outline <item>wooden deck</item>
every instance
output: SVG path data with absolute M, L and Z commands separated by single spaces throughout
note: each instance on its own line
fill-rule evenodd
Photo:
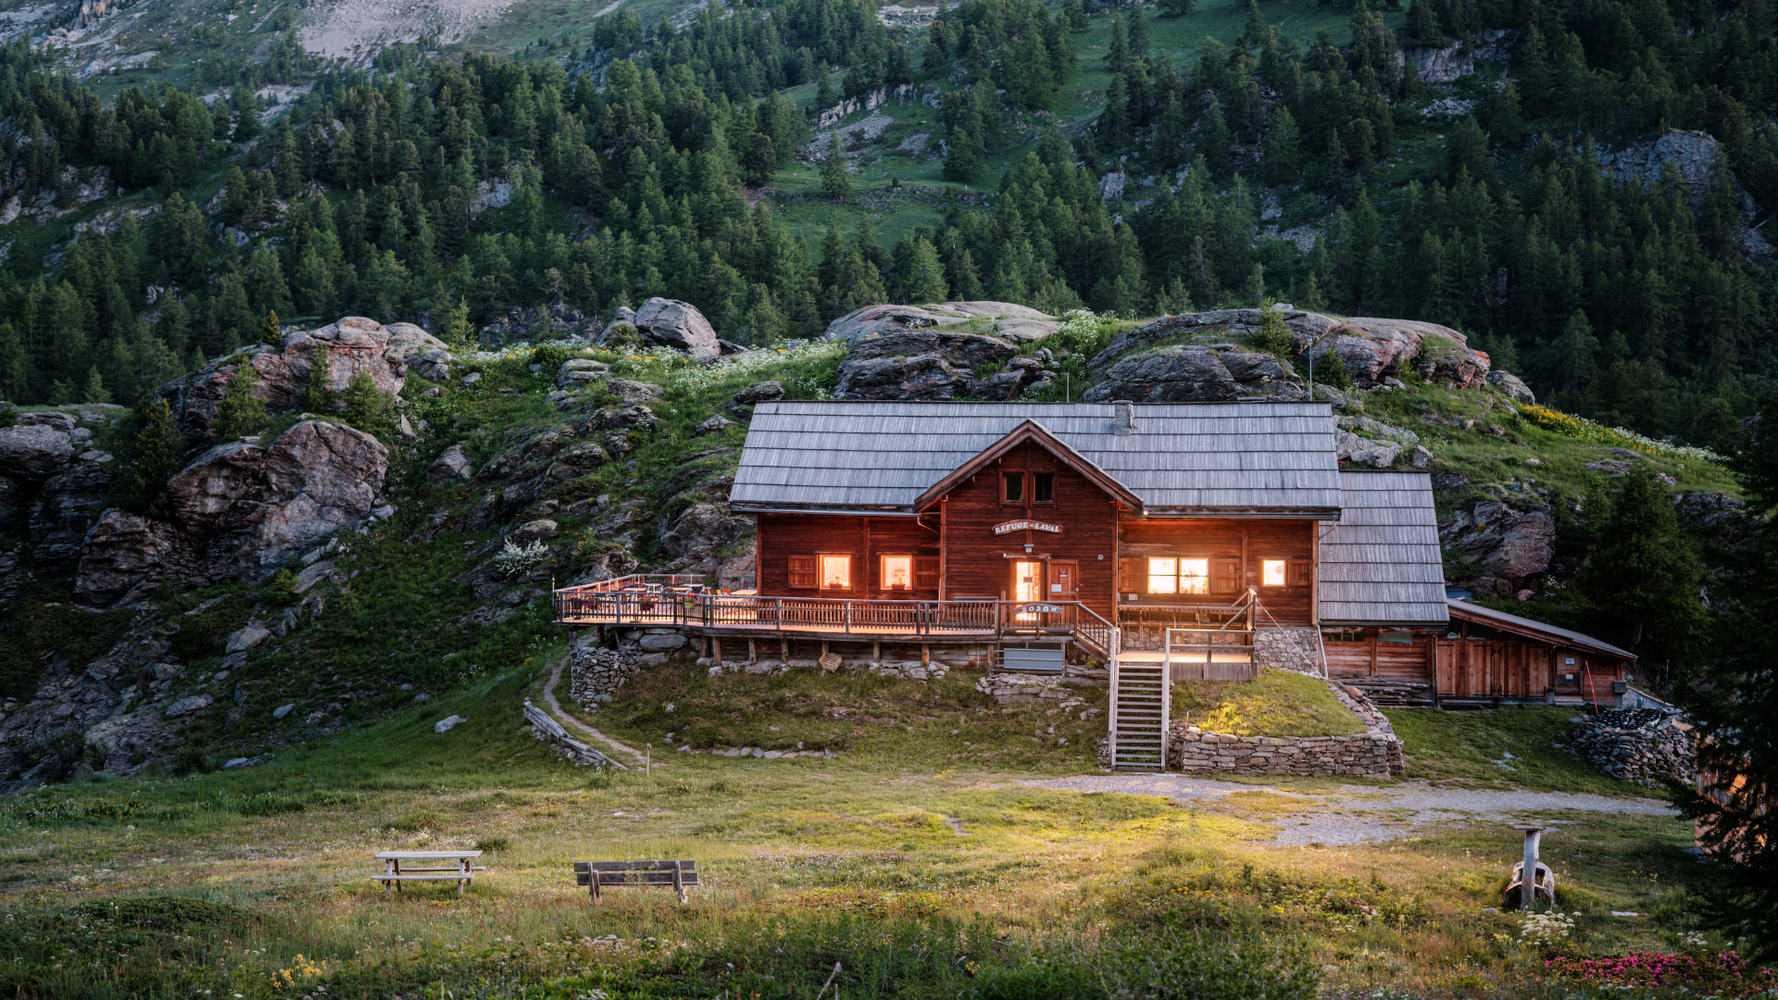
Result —
M 1117 646 L 1117 628 L 1079 602 L 1014 602 L 994 600 L 856 600 L 732 595 L 703 591 L 699 583 L 658 583 L 644 576 L 554 591 L 554 622 L 563 626 L 671 627 L 698 635 L 752 637 L 786 635 L 816 639 L 930 642 L 934 640 L 997 642 L 1005 638 L 1028 639 L 1046 637 L 1077 640 L 1104 656 Z

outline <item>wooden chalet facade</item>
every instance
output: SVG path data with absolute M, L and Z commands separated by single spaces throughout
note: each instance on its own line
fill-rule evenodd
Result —
M 1172 677 L 1250 675 L 1264 629 L 1296 630 L 1319 653 L 1303 667 L 1370 687 L 1416 681 L 1431 702 L 1442 692 L 1501 691 L 1540 701 L 1550 674 L 1517 653 L 1463 643 L 1470 611 L 1447 604 L 1429 475 L 1419 472 L 1342 470 L 1336 458 L 1332 413 L 1326 403 L 1262 401 L 1184 404 L 1093 404 L 776 401 L 757 406 L 729 497 L 731 509 L 758 522 L 753 588 L 714 592 L 691 580 L 633 577 L 556 592 L 556 620 L 562 624 L 675 629 L 698 638 L 705 656 L 806 662 L 822 654 L 875 661 L 942 660 L 959 665 L 1031 664 L 1096 661 L 1116 678 L 1119 668 L 1170 669 Z M 1528 640 L 1519 626 L 1497 622 L 1484 626 Z M 1589 651 L 1601 671 L 1606 650 Z

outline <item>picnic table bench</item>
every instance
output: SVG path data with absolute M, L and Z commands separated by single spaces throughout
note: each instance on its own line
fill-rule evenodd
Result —
M 385 873 L 372 879 L 384 883 L 386 897 L 392 891 L 399 891 L 402 882 L 412 880 L 453 880 L 458 882 L 458 895 L 462 896 L 466 885 L 470 883 L 475 872 L 486 871 L 485 867 L 470 864 L 483 852 L 476 850 L 458 850 L 454 851 L 388 851 L 375 854 L 376 858 L 385 862 Z M 455 863 L 449 867 L 410 867 L 404 870 L 401 863 L 405 861 L 442 861 L 448 859 Z
M 670 887 L 675 890 L 682 904 L 687 902 L 687 889 L 701 885 L 694 860 L 653 860 L 620 862 L 573 862 L 573 868 L 577 885 L 588 886 L 590 900 L 595 904 L 600 900 L 603 889 L 622 887 Z

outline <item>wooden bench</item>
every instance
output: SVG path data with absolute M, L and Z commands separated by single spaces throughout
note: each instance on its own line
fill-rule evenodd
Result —
M 483 852 L 477 850 L 458 851 L 389 851 L 376 854 L 376 858 L 385 862 L 385 873 L 371 880 L 384 882 L 386 897 L 392 891 L 399 891 L 403 881 L 436 880 L 458 881 L 458 895 L 462 896 L 466 885 L 470 883 L 475 872 L 486 871 L 484 866 L 472 866 L 471 862 Z M 441 861 L 447 859 L 455 861 L 452 867 L 402 868 L 402 861 Z
M 573 868 L 577 885 L 588 886 L 590 900 L 595 904 L 600 900 L 603 889 L 622 887 L 669 887 L 675 890 L 682 904 L 687 902 L 687 889 L 701 885 L 694 860 L 655 860 L 622 862 L 573 862 Z

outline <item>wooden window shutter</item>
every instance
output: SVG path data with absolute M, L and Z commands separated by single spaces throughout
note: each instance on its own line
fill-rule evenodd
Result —
M 1124 558 L 1119 560 L 1119 591 L 1126 593 L 1137 593 L 1145 590 L 1142 579 L 1143 575 L 1144 560 L 1137 558 Z
M 917 589 L 937 589 L 939 584 L 940 568 L 940 559 L 935 556 L 918 556 L 915 560 L 915 585 Z
M 1311 580 L 1311 563 L 1307 560 L 1292 560 L 1289 566 L 1287 578 L 1291 587 L 1309 587 Z
M 816 559 L 814 555 L 793 555 L 788 557 L 789 565 L 789 575 L 788 586 L 792 588 L 815 588 L 817 584 Z
M 1241 589 L 1240 570 L 1240 563 L 1238 559 L 1220 559 L 1212 561 L 1211 578 L 1211 593 L 1220 594 L 1236 593 Z

